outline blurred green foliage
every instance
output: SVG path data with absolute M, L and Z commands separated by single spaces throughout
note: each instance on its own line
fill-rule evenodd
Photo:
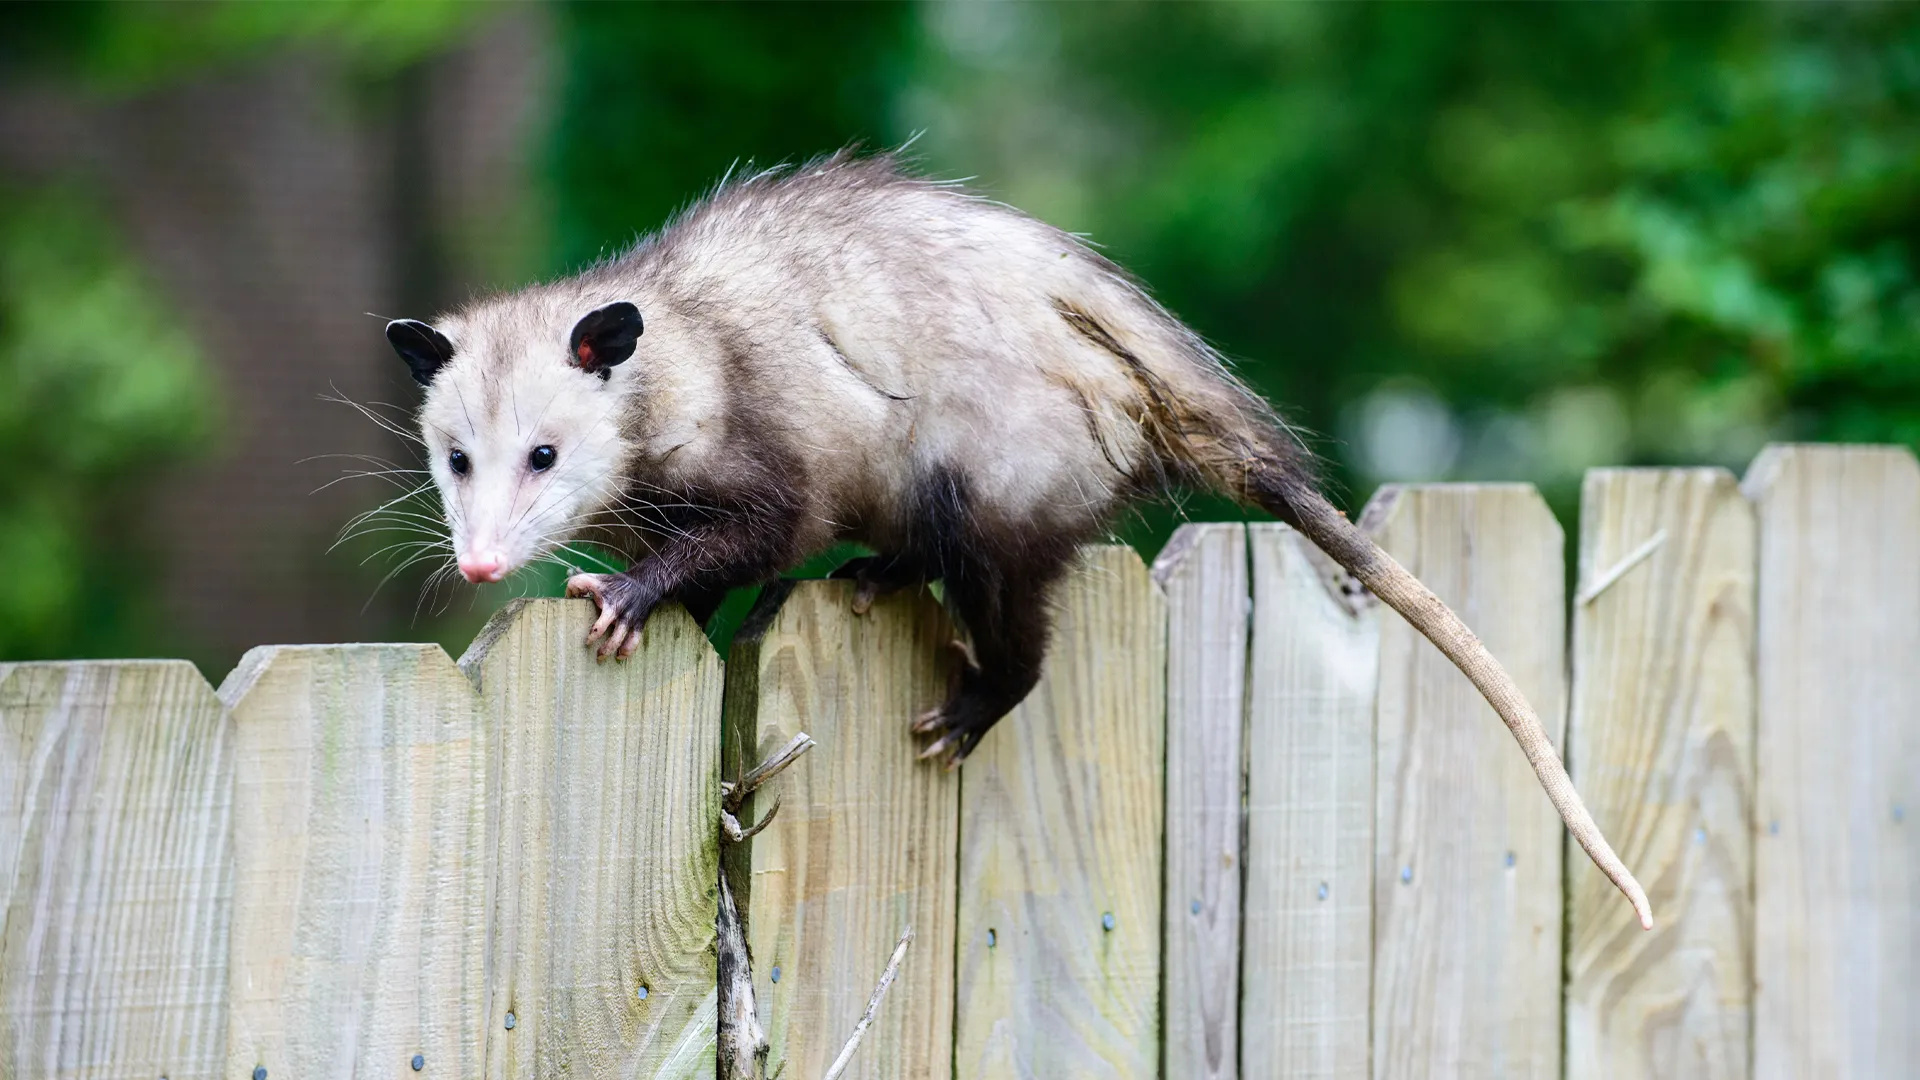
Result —
M 1100 243 L 1226 353 L 1308 433 L 1349 505 L 1382 480 L 1498 478 L 1536 481 L 1571 524 L 1581 470 L 1596 464 L 1714 463 L 1739 469 L 1768 438 L 1920 441 L 1920 5 L 1464 5 L 1257 3 L 888 3 L 861 5 L 569 3 L 552 8 L 555 88 L 544 161 L 556 272 L 620 249 L 743 164 L 796 160 L 856 141 L 883 147 L 909 140 L 929 172 L 956 177 Z M 112 571 L 89 555 L 100 493 L 190 452 L 208 414 L 191 353 L 82 204 L 15 201 L 0 216 L 0 355 L 23 390 L 0 401 L 0 443 L 55 463 L 0 479 L 0 564 L 49 567 L 0 583 L 0 646 L 7 655 L 85 650 L 56 600 Z M 195 6 L 89 3 L 6 6 L 0 64 L 57 71 L 97 93 L 124 94 L 291 46 L 332 48 L 377 74 L 404 70 L 488 16 L 488 6 L 409 0 L 263 4 L 224 0 Z M 1152 551 L 1179 512 L 1148 511 L 1123 534 Z M 142 345 L 138 366 L 74 328 L 103 325 Z M 1193 499 L 1184 511 L 1198 518 L 1237 513 L 1218 500 Z
M 4 33 L 0 33 L 0 65 L 48 70 L 97 94 L 130 95 L 171 81 L 198 76 L 229 65 L 253 62 L 284 47 L 326 47 L 349 59 L 363 76 L 389 73 L 445 47 L 454 34 L 487 14 L 486 6 L 457 0 L 216 0 L 175 4 L 102 0 L 10 1 L 5 6 Z
M 1385 479 L 1499 478 L 1535 480 L 1570 521 L 1581 470 L 1596 464 L 1711 463 L 1740 468 L 1767 438 L 1920 441 L 1920 302 L 1913 245 L 1920 234 L 1920 7 L 1699 5 L 1374 5 L 1201 3 L 947 4 L 847 9 L 577 5 L 567 10 L 556 176 L 564 261 L 573 265 L 654 226 L 737 159 L 790 160 L 856 140 L 914 144 L 925 164 L 1097 240 L 1229 355 L 1310 434 L 1350 497 Z M 1152 511 L 1125 531 L 1150 551 L 1176 520 Z M 1203 498 L 1186 512 L 1210 518 L 1235 511 Z
M 74 192 L 0 191 L 0 399 L 0 458 L 12 463 L 0 478 L 0 657 L 17 658 L 124 655 L 154 636 L 137 531 L 123 519 L 143 508 L 143 494 L 156 478 L 206 445 L 217 398 L 194 344 L 88 201 Z
M 622 249 L 710 189 L 726 174 L 755 162 L 762 166 L 806 159 L 858 140 L 873 144 L 892 140 L 892 104 L 910 75 L 917 10 L 897 0 L 859 4 L 569 4 L 559 9 L 558 66 L 561 76 L 552 144 L 556 226 L 556 268 L 570 268 Z
M 1920 441 L 1920 297 L 1913 272 L 1920 227 L 1920 9 L 1912 6 L 1581 5 L 1208 5 L 942 6 L 933 22 L 940 61 L 925 66 L 929 153 L 988 175 L 1013 201 L 1097 236 L 1314 432 L 1350 489 L 1388 479 L 1493 477 L 1537 481 L 1570 521 L 1580 470 L 1595 464 L 1710 463 L 1740 468 L 1767 438 Z

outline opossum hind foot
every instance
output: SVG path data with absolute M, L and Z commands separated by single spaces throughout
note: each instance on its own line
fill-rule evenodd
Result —
M 661 597 L 630 573 L 600 574 L 581 573 L 571 576 L 566 583 L 566 595 L 570 597 L 592 597 L 600 613 L 587 634 L 586 643 L 590 646 L 598 642 L 597 659 L 604 662 L 609 656 L 624 660 L 639 646 L 645 622 Z
M 943 762 L 948 769 L 958 768 L 1000 717 L 987 715 L 964 698 L 956 697 L 944 705 L 924 713 L 913 722 L 911 729 L 915 735 L 935 737 L 919 753 L 919 759 Z

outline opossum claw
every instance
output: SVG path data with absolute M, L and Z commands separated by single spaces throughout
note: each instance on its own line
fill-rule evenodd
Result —
M 615 625 L 613 630 L 600 643 L 596 651 L 596 660 L 603 663 L 610 655 L 614 655 L 622 646 L 629 632 L 629 626 L 624 622 L 620 622 Z
M 929 734 L 943 730 L 946 726 L 946 719 L 944 711 L 937 707 L 925 711 L 911 723 L 910 730 L 917 735 Z
M 947 647 L 958 656 L 961 663 L 968 669 L 976 673 L 981 672 L 981 666 L 970 642 L 962 638 L 954 638 L 947 643 Z
M 625 660 L 637 648 L 645 622 L 655 602 L 630 574 L 582 574 L 570 577 L 565 585 L 568 597 L 591 597 L 601 612 L 585 638 L 590 647 L 597 642 L 596 659 L 602 662 L 609 657 Z
M 912 729 L 916 735 L 939 734 L 938 738 L 926 746 L 917 756 L 922 760 L 944 759 L 945 767 L 950 770 L 956 768 L 964 762 L 985 734 L 985 729 L 977 730 L 961 721 L 956 721 L 945 705 L 924 713 L 913 722 Z
M 921 750 L 917 756 L 921 760 L 932 760 L 938 758 L 947 753 L 949 749 L 953 747 L 959 737 L 959 732 L 948 732 Z M 950 760 L 949 767 L 953 764 Z

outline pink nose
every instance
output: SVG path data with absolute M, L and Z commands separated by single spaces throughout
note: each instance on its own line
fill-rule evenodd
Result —
M 504 556 L 496 551 L 478 554 L 462 555 L 458 558 L 458 567 L 463 576 L 471 583 L 498 582 L 505 576 L 506 561 Z

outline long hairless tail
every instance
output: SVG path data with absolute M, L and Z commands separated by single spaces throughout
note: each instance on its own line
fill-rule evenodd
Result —
M 1265 403 L 1234 379 L 1214 351 L 1134 288 L 1113 286 L 1118 270 L 1105 271 L 1106 293 L 1095 286 L 1077 303 L 1056 299 L 1055 310 L 1081 338 L 1116 358 L 1138 387 L 1137 411 L 1172 471 L 1264 508 L 1296 528 L 1440 649 L 1476 686 L 1514 735 L 1567 828 L 1594 862 L 1632 904 L 1644 929 L 1652 929 L 1652 914 L 1643 890 L 1606 841 L 1585 807 L 1535 713 L 1510 676 L 1463 621 L 1430 590 L 1331 505 L 1314 485 L 1310 455 L 1296 444 Z
M 1511 677 L 1480 640 L 1442 600 L 1329 503 L 1309 481 L 1282 465 L 1258 460 L 1247 469 L 1245 495 L 1301 532 L 1434 644 L 1474 684 L 1513 734 L 1567 828 L 1599 869 L 1630 901 L 1643 929 L 1652 929 L 1652 913 L 1645 893 L 1593 821 L 1533 709 Z

